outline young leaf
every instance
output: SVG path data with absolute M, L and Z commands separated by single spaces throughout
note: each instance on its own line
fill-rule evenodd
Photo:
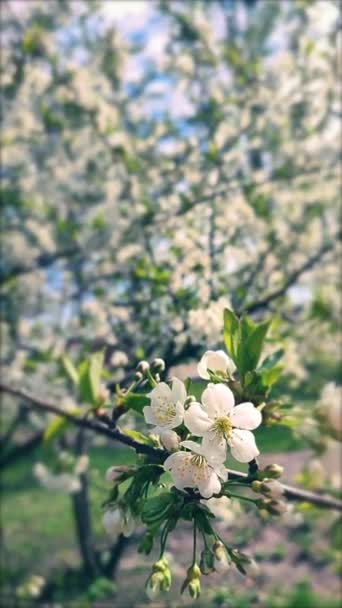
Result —
M 123 399 L 123 404 L 127 409 L 131 409 L 141 414 L 142 414 L 144 407 L 150 404 L 150 398 L 143 394 L 129 392 Z
M 128 429 L 123 429 L 123 433 L 139 443 L 143 443 L 149 445 L 154 445 L 154 444 L 153 440 L 149 437 L 140 432 L 134 430 Z
M 240 325 L 239 320 L 233 312 L 228 309 L 224 309 L 224 341 L 228 352 L 236 364 L 238 357 L 238 349 L 240 338 Z
M 74 365 L 68 356 L 64 355 L 61 359 L 61 361 L 63 369 L 67 376 L 75 386 L 78 386 L 79 382 L 79 377 L 78 372 Z
M 249 355 L 253 365 L 252 369 L 256 368 L 260 358 L 265 339 L 268 331 L 271 324 L 271 320 L 267 320 L 255 326 L 248 339 L 246 348 L 248 349 Z
M 101 377 L 103 365 L 104 357 L 104 352 L 102 351 L 91 355 L 89 365 L 89 378 L 92 396 L 93 404 L 97 404 L 98 396 L 100 391 Z
M 264 359 L 259 369 L 262 370 L 267 370 L 273 368 L 281 359 L 284 355 L 284 349 L 279 349 Z
M 271 387 L 272 386 L 277 382 L 281 375 L 283 370 L 283 366 L 281 365 L 277 365 L 279 366 L 275 366 L 270 369 L 266 369 L 261 372 L 261 376 L 263 384 L 267 387 Z
M 79 386 L 82 400 L 95 406 L 98 404 L 98 399 L 100 388 L 103 363 L 104 354 L 102 351 L 97 353 L 93 354 L 86 360 L 81 362 L 78 368 L 79 380 Z
M 49 423 L 44 432 L 43 439 L 44 442 L 47 443 L 49 442 L 57 436 L 64 432 L 70 423 L 66 418 L 58 416 Z
M 78 367 L 79 379 L 79 383 L 80 393 L 82 401 L 88 403 L 93 404 L 93 398 L 89 374 L 89 360 L 84 360 L 86 361 L 82 361 Z
M 258 364 L 266 335 L 271 323 L 270 320 L 257 324 L 247 317 L 244 317 L 240 322 L 240 339 L 238 347 L 237 367 L 242 377 L 248 372 L 255 370 Z

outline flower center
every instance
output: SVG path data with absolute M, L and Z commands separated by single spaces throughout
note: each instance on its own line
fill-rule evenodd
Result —
M 190 462 L 197 467 L 202 468 L 204 468 L 207 464 L 207 462 L 203 455 L 195 454 L 191 456 Z
M 176 406 L 174 403 L 170 402 L 163 398 L 159 398 L 158 403 L 155 407 L 155 415 L 160 425 L 161 424 L 166 424 L 172 421 L 175 416 L 176 412 Z
M 233 426 L 231 421 L 229 417 L 224 417 L 216 420 L 212 428 L 212 430 L 216 432 L 217 434 L 222 435 L 226 438 L 230 436 Z

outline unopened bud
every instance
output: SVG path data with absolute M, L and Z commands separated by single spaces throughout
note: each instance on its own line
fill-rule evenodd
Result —
M 202 551 L 200 561 L 199 567 L 202 574 L 207 575 L 213 572 L 214 570 L 214 555 L 211 550 L 207 548 Z
M 274 479 L 280 478 L 283 475 L 284 469 L 283 467 L 277 464 L 269 464 L 271 465 L 267 465 L 262 472 L 266 473 L 267 477 Z
M 235 548 L 232 553 L 233 560 L 238 570 L 243 574 L 252 578 L 257 576 L 259 572 L 259 568 L 257 564 L 253 558 L 249 555 L 241 552 Z
M 193 395 L 188 395 L 185 401 L 185 407 L 189 406 L 194 402 L 196 402 L 196 397 Z
M 148 362 L 144 360 L 141 360 L 138 364 L 136 368 L 137 371 L 142 373 L 144 375 L 150 368 L 150 366 Z
M 190 596 L 192 599 L 196 599 L 200 596 L 201 590 L 201 588 L 200 579 L 194 579 L 189 583 L 188 588 Z
M 136 371 L 135 375 L 134 377 L 136 381 L 141 381 L 143 379 L 143 375 L 140 371 Z
M 152 361 L 151 366 L 155 371 L 156 371 L 160 373 L 164 371 L 165 371 L 166 365 L 165 367 L 165 362 L 163 359 L 159 358 L 156 358 Z
M 179 449 L 180 442 L 180 438 L 175 431 L 171 430 L 163 430 L 160 434 L 160 438 L 161 442 L 166 449 L 170 451 L 174 451 Z
M 102 385 L 99 390 L 97 398 L 97 402 L 100 406 L 101 405 L 105 404 L 108 400 L 110 396 L 110 392 L 109 391 L 106 387 Z
M 288 508 L 286 503 L 284 501 L 276 500 L 272 500 L 268 506 L 268 511 L 273 515 L 278 515 L 278 516 L 282 515 L 287 512 Z
M 252 490 L 257 493 L 260 493 L 262 484 L 260 481 L 256 480 L 252 482 L 251 487 Z
M 281 483 L 274 479 L 268 479 L 266 477 L 260 485 L 260 492 L 265 495 L 273 499 L 277 499 L 281 497 L 284 493 L 284 489 Z
M 214 560 L 214 568 L 217 572 L 222 573 L 228 570 L 230 566 L 230 562 L 228 558 L 227 553 L 224 546 L 222 542 L 216 541 L 213 546 Z
M 162 586 L 163 580 L 163 576 L 160 572 L 156 572 L 151 574 L 146 583 L 145 589 L 148 597 L 151 600 L 155 599 L 160 593 Z
M 108 469 L 105 476 L 106 481 L 111 482 L 116 481 L 122 476 L 126 474 L 133 473 L 134 469 L 131 467 L 126 466 L 122 465 L 123 466 L 113 466 Z
M 187 574 L 186 578 L 183 583 L 181 589 L 181 593 L 183 593 L 187 587 L 188 588 L 190 596 L 194 599 L 198 598 L 201 590 L 200 585 L 200 579 L 201 571 L 198 565 L 195 564 L 187 570 Z

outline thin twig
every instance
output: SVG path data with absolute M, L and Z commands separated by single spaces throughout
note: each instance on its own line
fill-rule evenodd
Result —
M 157 448 L 135 441 L 116 428 L 111 428 L 104 426 L 104 422 L 112 427 L 113 423 L 108 416 L 108 421 L 102 416 L 102 424 L 94 421 L 79 417 L 64 410 L 46 400 L 34 395 L 27 391 L 0 382 L 0 391 L 28 401 L 34 407 L 44 412 L 62 416 L 77 426 L 85 428 L 114 440 L 118 441 L 132 448 L 138 453 L 146 455 L 155 462 L 163 463 L 170 453 L 166 450 Z M 294 501 L 308 502 L 319 507 L 340 511 L 342 511 L 342 501 L 330 496 L 323 495 L 305 490 L 286 485 L 283 485 L 285 498 Z M 230 480 L 236 479 L 247 485 L 254 479 L 248 474 L 228 469 L 228 475 Z

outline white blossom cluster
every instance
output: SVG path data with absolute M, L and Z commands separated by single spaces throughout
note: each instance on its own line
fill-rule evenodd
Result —
M 184 383 L 177 378 L 173 378 L 170 386 L 164 382 L 158 383 L 149 394 L 151 405 L 144 407 L 144 416 L 147 423 L 153 425 L 153 433 L 159 435 L 162 443 L 167 449 L 176 450 L 165 460 L 164 468 L 171 473 L 175 487 L 179 489 L 196 487 L 204 498 L 209 498 L 221 491 L 221 481 L 227 481 L 228 472 L 225 466 L 228 446 L 233 457 L 240 462 L 246 463 L 252 461 L 259 453 L 252 431 L 260 425 L 262 420 L 261 412 L 250 402 L 235 404 L 233 392 L 224 382 L 209 383 L 203 392 L 200 403 L 192 400 L 189 401 Z M 236 366 L 224 351 L 206 351 L 198 365 L 198 374 L 207 381 L 212 373 L 221 376 L 222 380 L 231 378 Z M 182 425 L 188 430 L 187 438 L 181 442 L 175 429 Z M 201 444 L 191 438 L 201 438 Z
M 59 456 L 59 460 L 63 462 L 64 460 L 65 469 L 57 472 L 52 471 L 43 463 L 39 462 L 35 464 L 33 471 L 35 476 L 41 485 L 49 491 L 67 494 L 77 494 L 81 489 L 80 475 L 87 470 L 89 463 L 89 459 L 87 455 L 81 455 L 75 462 L 71 455 L 63 452 Z

